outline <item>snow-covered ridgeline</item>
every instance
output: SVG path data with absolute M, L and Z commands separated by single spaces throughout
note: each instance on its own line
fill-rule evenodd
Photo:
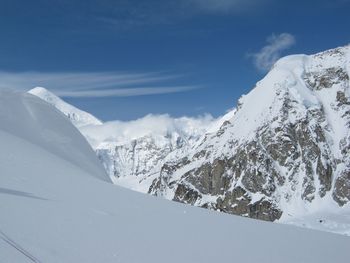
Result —
M 103 123 L 92 115 L 77 108 L 67 103 L 46 89 L 42 87 L 37 87 L 27 92 L 38 97 L 47 102 L 56 108 L 69 118 L 75 126 L 79 128 L 88 125 L 99 125 Z

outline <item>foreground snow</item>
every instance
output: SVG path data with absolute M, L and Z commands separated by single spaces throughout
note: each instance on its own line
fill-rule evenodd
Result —
M 350 241 L 348 237 L 289 226 L 263 222 L 214 212 L 167 201 L 127 190 L 109 183 L 104 172 L 87 143 L 67 120 L 47 104 L 30 95 L 8 94 L 0 94 L 0 194 L 0 262 L 188 262 L 264 262 L 268 263 L 281 262 L 346 262 Z

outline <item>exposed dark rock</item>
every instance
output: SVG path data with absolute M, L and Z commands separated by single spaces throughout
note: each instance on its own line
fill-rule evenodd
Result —
M 331 88 L 334 84 L 338 84 L 342 81 L 348 81 L 349 77 L 347 73 L 343 68 L 338 67 L 334 67 L 332 68 L 328 68 L 324 71 L 318 72 L 312 72 L 305 75 L 305 80 L 308 85 L 313 89 L 320 90 L 324 88 Z
M 175 196 L 173 200 L 175 201 L 189 204 L 194 205 L 194 204 L 198 199 L 201 195 L 196 191 L 191 188 L 190 188 L 183 184 L 179 184 L 175 192 Z
M 338 177 L 335 183 L 335 189 L 333 193 L 334 200 L 335 199 L 338 203 L 338 204 L 342 206 L 346 204 L 346 203 L 350 201 L 350 170 L 346 170 L 342 176 Z

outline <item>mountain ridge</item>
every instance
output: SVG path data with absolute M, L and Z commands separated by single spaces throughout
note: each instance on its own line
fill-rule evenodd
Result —
M 118 178 L 113 182 L 138 191 L 193 205 L 269 221 L 294 222 L 306 215 L 345 212 L 345 217 L 349 215 L 350 185 L 350 93 L 349 88 L 350 58 L 350 45 L 311 55 L 294 55 L 285 57 L 279 60 L 262 80 L 258 82 L 253 90 L 239 99 L 237 107 L 221 118 L 213 120 L 197 133 L 191 142 L 165 150 L 170 144 L 157 145 L 157 136 L 142 137 L 119 144 L 115 142 L 103 147 L 94 147 L 100 159 L 111 176 Z M 135 161 L 155 163 L 136 173 L 133 167 L 116 172 L 120 163 L 136 162 Z M 330 222 L 327 226 L 313 224 L 313 228 L 350 233 L 350 223 L 345 230 L 338 230 L 332 227 Z M 84 127 L 81 131 L 89 139 L 89 132 Z M 137 144 L 139 150 L 136 156 L 134 150 Z M 120 161 L 119 156 L 123 156 L 124 161 Z M 151 157 L 156 157 L 156 161 L 152 161 Z
M 237 110 L 232 119 L 215 132 L 207 134 L 191 153 L 185 154 L 180 161 L 176 160 L 165 164 L 159 179 L 154 182 L 151 193 L 164 196 L 169 199 L 265 220 L 276 220 L 281 218 L 282 214 L 302 215 L 312 209 L 312 202 L 328 203 L 327 198 L 336 202 L 340 207 L 346 205 L 350 200 L 349 181 L 349 129 L 350 120 L 349 93 L 349 45 L 310 56 L 302 55 L 289 56 L 279 60 L 263 80 L 259 81 L 254 89 L 239 100 Z
M 67 103 L 53 93 L 42 87 L 35 87 L 27 92 L 31 94 L 40 98 L 55 107 L 71 120 L 72 123 L 79 128 L 88 125 L 101 125 L 102 123 L 101 121 L 91 114 L 81 110 Z

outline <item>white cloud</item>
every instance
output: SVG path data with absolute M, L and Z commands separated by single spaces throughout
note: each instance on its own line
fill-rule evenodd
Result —
M 165 136 L 174 132 L 188 136 L 195 135 L 201 136 L 208 127 L 212 125 L 216 120 L 210 115 L 206 115 L 195 117 L 189 117 L 173 118 L 167 114 L 159 115 L 155 115 L 149 114 L 142 118 L 130 121 L 115 121 L 107 122 L 102 125 L 90 126 L 86 126 L 81 129 L 82 133 L 86 136 L 91 144 L 95 147 L 104 142 L 116 142 L 121 143 L 146 136 L 151 134 L 154 136 Z
M 129 30 L 138 27 L 161 24 L 171 24 L 197 16 L 203 15 L 218 15 L 250 13 L 258 11 L 264 6 L 275 0 L 183 0 L 161 1 L 150 1 L 113 1 L 107 4 L 102 1 L 100 2 L 111 11 L 108 15 L 93 16 L 97 22 L 105 24 L 115 30 Z
M 271 0 L 190 0 L 191 3 L 195 4 L 196 7 L 200 10 L 205 11 L 209 13 L 228 13 L 241 11 L 255 7 L 258 5 L 264 4 L 270 1 Z
M 295 37 L 288 33 L 283 33 L 279 35 L 273 35 L 268 38 L 267 41 L 268 44 L 262 48 L 259 52 L 251 55 L 253 57 L 255 66 L 261 71 L 264 72 L 270 70 L 273 65 L 281 56 L 282 52 L 288 49 L 293 46 L 296 42 Z
M 190 0 L 195 4 L 201 9 L 214 12 L 225 12 L 237 7 L 238 6 L 242 3 L 244 3 L 244 1 L 238 0 Z
M 181 77 L 177 75 L 169 75 L 162 73 L 136 73 L 114 72 L 92 72 L 72 73 L 58 72 L 54 73 L 40 72 L 0 72 L 0 89 L 13 89 L 26 91 L 38 86 L 45 87 L 59 96 L 66 97 L 105 97 L 134 96 L 183 92 L 199 88 L 198 86 L 184 85 L 177 86 L 165 85 L 166 80 L 167 81 Z
M 58 96 L 65 97 L 119 97 L 138 96 L 145 95 L 164 94 L 182 92 L 188 91 L 199 88 L 199 86 L 164 86 L 160 87 L 143 87 L 131 88 L 109 89 L 105 89 L 85 90 L 63 91 L 54 91 Z

